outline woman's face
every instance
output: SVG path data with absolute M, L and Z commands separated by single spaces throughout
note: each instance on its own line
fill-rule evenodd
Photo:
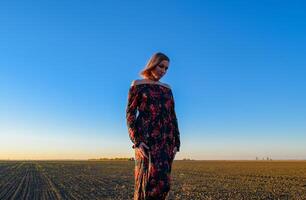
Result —
M 151 72 L 155 79 L 158 80 L 163 77 L 166 73 L 168 69 L 169 65 L 169 62 L 166 60 L 164 60 L 160 62 Z

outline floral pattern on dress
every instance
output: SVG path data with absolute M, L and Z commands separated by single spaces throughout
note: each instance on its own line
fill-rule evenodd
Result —
M 126 110 L 126 117 L 129 136 L 133 144 L 132 148 L 135 148 L 135 183 L 134 200 L 143 200 L 156 199 L 161 200 L 165 199 L 170 189 L 171 181 L 171 167 L 175 156 L 173 152 L 175 146 L 179 152 L 180 148 L 180 136 L 177 119 L 175 111 L 174 98 L 171 89 L 163 85 L 157 84 L 143 83 L 145 84 L 132 85 L 129 90 L 128 97 L 128 102 Z M 143 157 L 140 153 L 138 147 L 141 142 L 145 143 L 150 148 L 147 152 L 148 158 Z

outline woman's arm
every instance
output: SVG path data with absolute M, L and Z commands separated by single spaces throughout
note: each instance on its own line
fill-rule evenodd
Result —
M 180 134 L 178 126 L 178 124 L 175 112 L 175 110 L 173 115 L 174 115 L 173 123 L 174 121 L 175 130 L 174 134 L 175 140 L 175 145 L 177 148 L 177 152 L 181 151 L 180 150 Z
M 140 137 L 137 131 L 136 120 L 136 114 L 139 103 L 138 101 L 139 101 L 137 89 L 135 83 L 135 81 L 134 80 L 129 90 L 128 97 L 128 101 L 126 109 L 126 119 L 129 135 L 130 138 L 134 145 L 133 144 L 132 148 L 135 148 L 139 146 L 140 142 Z
M 174 130 L 175 145 L 177 148 L 177 152 L 181 151 L 180 150 L 180 133 L 178 125 L 178 121 L 176 116 L 175 107 L 175 103 L 174 98 L 171 90 L 171 93 L 173 101 L 172 115 L 173 123 L 175 131 Z

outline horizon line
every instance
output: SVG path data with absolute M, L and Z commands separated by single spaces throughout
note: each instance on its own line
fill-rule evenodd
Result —
M 92 159 L 0 159 L 0 163 L 2 161 L 108 161 L 107 159 L 114 161 L 132 161 L 130 160 L 119 160 L 121 159 L 115 160 L 117 158 L 105 158 L 99 159 L 101 158 L 96 159 L 94 158 Z M 247 159 L 173 159 L 176 161 L 251 161 L 262 162 L 267 161 L 271 162 L 276 161 L 306 161 L 306 159 L 279 159 L 265 160 Z M 130 158 L 125 158 L 127 159 L 136 158 L 132 157 Z

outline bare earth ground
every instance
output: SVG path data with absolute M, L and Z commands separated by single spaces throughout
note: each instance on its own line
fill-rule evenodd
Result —
M 254 199 L 267 200 L 306 200 L 306 161 L 175 161 L 173 165 L 171 191 L 168 199 L 190 200 L 204 199 L 202 200 L 228 199 L 232 200 L 239 199 L 250 200 Z M 87 199 L 91 200 L 95 199 L 112 200 L 120 199 L 124 200 L 133 199 L 134 179 L 134 161 L 0 161 L 0 200 L 13 199 L 38 200 L 51 199 Z

